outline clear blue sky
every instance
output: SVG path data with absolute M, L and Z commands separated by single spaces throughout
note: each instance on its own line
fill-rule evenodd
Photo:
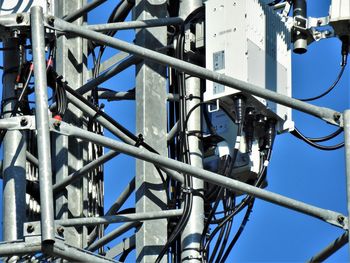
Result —
M 304 262 L 340 235 L 342 231 L 319 220 L 277 206 L 263 201 L 257 201 L 245 230 L 232 253 L 231 259 L 237 262 L 280 262 L 285 261 Z M 277 136 L 268 173 L 268 190 L 282 194 L 321 207 L 347 214 L 346 207 L 345 166 L 343 149 L 332 152 L 323 152 L 312 148 L 288 134 Z M 340 42 L 336 39 L 328 39 L 311 45 L 307 54 L 301 56 L 293 55 L 293 96 L 298 97 L 307 97 L 317 95 L 328 88 L 336 77 L 340 67 Z M 106 207 L 107 209 L 134 174 L 134 160 L 124 155 L 106 165 L 105 184 Z M 346 70 L 343 78 L 336 89 L 325 98 L 314 103 L 342 111 L 349 107 L 349 97 L 350 77 L 349 70 Z M 297 127 L 307 135 L 313 137 L 321 136 L 331 133 L 336 128 L 307 115 L 294 111 L 293 117 Z M 110 113 L 120 122 L 133 131 L 135 130 L 135 102 L 112 102 L 106 105 L 106 111 Z M 112 80 L 107 82 L 102 86 L 121 91 L 127 90 L 134 87 L 134 69 L 129 69 Z M 330 0 L 308 0 L 309 16 L 319 17 L 328 15 Z M 91 23 L 102 23 L 106 21 L 113 7 L 117 1 L 109 1 L 89 16 Z M 329 260 L 329 262 L 345 262 L 349 259 L 347 245 Z M 133 34 L 126 32 L 120 32 L 117 36 L 129 41 L 133 41 Z M 108 50 L 104 58 L 116 52 Z M 344 140 L 342 134 L 334 143 Z M 239 217 L 237 217 L 235 227 L 239 225 Z

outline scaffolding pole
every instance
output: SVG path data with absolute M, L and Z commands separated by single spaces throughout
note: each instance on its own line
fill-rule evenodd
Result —
M 33 58 L 35 77 L 35 92 L 36 114 L 37 141 L 39 165 L 40 202 L 41 210 L 41 223 L 42 242 L 52 243 L 55 242 L 54 219 L 53 193 L 52 188 L 52 170 L 51 161 L 49 121 L 48 110 L 48 103 L 47 84 L 45 50 L 45 40 L 44 19 L 42 7 L 35 6 L 31 8 L 31 31 L 33 50 Z
M 347 202 L 348 216 L 349 214 L 348 221 L 350 218 L 350 110 L 346 110 L 343 115 L 344 129 L 345 148 L 345 152 L 346 172 L 346 180 L 347 198 Z M 350 251 L 350 241 L 348 244 L 349 249 L 349 253 Z
M 203 232 L 204 224 L 204 201 L 203 197 L 204 181 L 197 178 L 192 178 L 192 190 L 199 193 L 197 194 L 192 194 L 192 207 L 187 224 L 182 233 L 181 238 L 181 258 L 182 262 L 196 262 L 201 261 L 202 257 L 200 249 L 201 247 L 201 236 Z M 189 163 L 194 167 L 203 168 L 202 140 L 195 134 L 202 129 L 201 118 L 202 114 L 201 107 L 197 107 L 197 103 L 201 103 L 202 99 L 201 81 L 200 78 L 185 74 L 185 85 L 184 89 L 185 94 L 185 98 L 193 98 L 191 99 L 186 99 L 186 116 L 190 116 L 185 120 L 187 123 L 187 136 L 189 156 Z M 188 0 L 180 2 L 179 11 L 179 16 L 185 18 L 186 18 L 195 10 L 203 5 L 202 0 Z M 192 47 L 191 28 L 190 24 L 184 24 L 184 47 Z M 184 56 L 187 62 L 194 63 L 193 59 L 192 59 L 190 54 L 196 50 L 187 50 L 184 48 Z M 177 43 L 181 45 L 183 43 Z
M 4 241 L 11 241 L 19 239 L 23 237 L 23 224 L 26 219 L 25 203 L 26 181 L 26 144 L 25 131 L 7 131 L 3 140 L 3 168 L 2 172 L 3 178 L 3 191 L 2 210 L 3 230 L 2 235 Z M 4 118 L 8 118 L 12 116 L 14 112 L 16 103 L 16 96 L 14 84 L 20 59 L 20 55 L 18 51 L 18 39 L 10 38 L 4 41 L 4 48 L 9 49 L 3 53 L 4 66 L 3 85 L 3 98 L 2 96 L 3 106 Z

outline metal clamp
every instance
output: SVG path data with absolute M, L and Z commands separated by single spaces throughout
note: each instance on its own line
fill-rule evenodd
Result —
M 33 116 L 27 115 L 29 116 L 23 116 L 13 117 L 2 119 L 0 119 L 0 129 L 7 130 L 32 130 L 36 129 L 35 122 L 35 117 Z

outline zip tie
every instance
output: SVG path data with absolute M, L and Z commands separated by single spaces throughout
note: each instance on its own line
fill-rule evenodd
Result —
M 265 160 L 263 165 L 266 167 L 269 165 L 269 161 L 267 160 Z
M 235 144 L 234 149 L 237 149 L 238 151 L 240 144 L 241 140 L 241 136 L 237 136 L 236 139 L 236 140 Z

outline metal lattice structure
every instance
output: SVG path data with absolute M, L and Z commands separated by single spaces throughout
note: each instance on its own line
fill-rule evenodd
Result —
M 91 25 L 85 20 L 86 14 L 107 1 L 36 1 L 23 9 L 21 0 L 12 14 L 0 14 L 0 28 L 3 38 L 4 63 L 1 129 L 1 138 L 4 150 L 2 166 L 3 192 L 3 241 L 0 245 L 0 256 L 11 262 L 71 261 L 76 262 L 123 262 L 134 249 L 136 254 L 134 262 L 197 262 L 226 261 L 240 233 L 228 244 L 230 232 L 233 216 L 246 208 L 245 225 L 256 197 L 318 219 L 344 230 L 344 234 L 311 261 L 319 261 L 326 258 L 348 242 L 348 217 L 338 212 L 321 208 L 265 190 L 266 169 L 276 132 L 285 120 L 270 110 L 265 100 L 306 113 L 338 127 L 345 135 L 345 144 L 346 161 L 350 160 L 350 111 L 338 112 L 330 108 L 320 107 L 221 73 L 205 66 L 205 8 L 202 0 L 171 1 L 153 0 L 122 0 L 112 12 L 107 24 Z M 295 52 L 302 53 L 312 41 L 337 35 L 343 43 L 343 71 L 346 64 L 350 34 L 342 25 L 348 18 L 339 16 L 335 19 L 338 2 L 334 0 L 331 19 L 307 20 L 304 12 L 306 1 L 285 1 L 268 6 L 266 1 L 251 0 L 272 19 L 288 17 L 287 9 L 294 5 L 292 32 Z M 111 207 L 104 207 L 104 164 L 122 153 L 136 158 L 136 173 Z M 234 145 L 227 153 L 214 160 L 217 164 L 216 168 L 209 167 L 208 156 L 217 158 L 212 149 L 221 147 L 224 140 L 219 136 L 218 127 L 213 127 L 207 108 L 213 105 L 224 112 L 235 132 Z M 136 100 L 136 135 L 125 128 L 102 107 L 100 100 Z M 136 66 L 135 89 L 125 92 L 100 87 L 101 84 L 132 66 Z M 202 100 L 206 84 L 203 80 L 213 82 L 237 92 L 215 100 Z M 113 37 L 118 30 L 137 29 L 134 44 Z M 101 58 L 107 47 L 119 50 L 117 54 L 103 62 Z M 333 35 L 314 29 L 329 22 L 335 28 Z M 257 154 L 258 170 L 243 162 L 245 158 L 252 158 L 254 150 Z M 122 206 L 134 194 L 135 207 L 121 212 Z M 225 241 L 221 247 L 210 243 L 216 232 Z M 124 235 L 124 240 L 107 251 L 104 246 Z M 215 218 L 220 201 L 225 211 L 223 218 Z M 239 172 L 238 160 L 252 170 Z M 112 223 L 125 223 L 111 231 L 105 231 Z M 210 232 L 209 225 L 216 220 L 219 227 Z M 347 162 L 347 178 L 350 182 L 350 166 Z M 243 195 L 242 202 L 235 204 L 236 197 Z M 133 21 L 125 21 L 132 11 Z M 260 127 L 262 135 L 256 131 Z

